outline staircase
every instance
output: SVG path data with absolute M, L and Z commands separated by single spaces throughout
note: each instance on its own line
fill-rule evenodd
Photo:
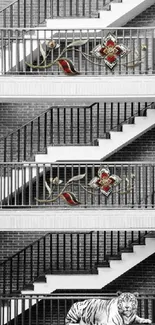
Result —
M 66 274 L 58 275 L 45 275 L 45 282 L 33 282 L 34 290 L 22 291 L 22 294 L 49 294 L 54 291 L 58 289 L 66 290 L 67 289 L 71 290 L 76 289 L 78 290 L 83 289 L 99 289 L 105 286 L 112 281 L 126 272 L 133 267 L 139 263 L 144 260 L 155 252 L 155 234 L 148 234 L 145 238 L 145 245 L 132 244 L 132 248 L 128 248 L 120 250 L 120 254 L 117 258 L 108 256 L 108 263 L 97 265 L 97 275 L 81 275 L 83 274 L 77 275 Z
M 67 146 L 61 148 L 56 146 L 54 147 L 47 147 L 47 155 L 41 154 L 35 156 L 35 160 L 38 164 L 38 162 L 47 162 L 45 163 L 56 161 L 63 161 L 66 156 L 67 160 L 74 161 L 87 160 L 85 161 L 92 160 L 103 160 L 103 161 L 116 152 L 136 139 L 155 126 L 155 110 L 148 108 L 146 117 L 140 116 L 134 116 L 134 124 L 122 124 L 122 132 L 117 132 L 113 131 L 113 130 L 109 132 L 110 136 L 110 139 L 98 139 L 98 146 L 88 147 L 81 146 L 79 147 L 72 146 L 72 151 L 69 146 Z M 152 109 L 154 106 L 152 104 Z
M 109 105 L 104 104 L 104 109 L 99 107 L 99 104 L 95 103 L 88 107 L 70 107 L 62 108 L 57 107 L 49 109 L 31 121 L 1 140 L 1 144 L 4 149 L 4 161 L 17 161 L 24 160 L 23 164 L 17 163 L 1 164 L 1 191 L 0 196 L 1 202 L 5 199 L 9 200 L 9 196 L 30 183 L 31 185 L 38 173 L 42 176 L 43 170 L 43 163 L 46 163 L 46 169 L 49 163 L 56 161 L 64 161 L 64 159 L 72 161 L 104 160 L 119 149 L 131 142 L 155 125 L 155 115 L 154 104 L 147 105 L 146 103 L 144 108 L 140 108 L 139 102 L 138 106 L 131 105 L 131 109 L 125 105 L 123 113 L 119 105 L 114 108 L 114 105 L 111 106 L 111 118 L 109 115 Z M 66 117 L 69 113 L 70 124 L 66 124 Z M 47 154 L 36 154 L 38 151 L 45 152 L 47 147 Z M 96 139 L 96 135 L 108 138 L 105 139 Z M 26 160 L 30 161 L 35 158 L 35 163 L 27 163 Z M 103 119 L 103 125 L 98 122 Z M 113 128 L 109 131 L 110 123 Z M 35 164 L 41 163 L 40 167 Z M 48 145 L 52 142 L 52 146 Z M 70 146 L 66 145 L 70 142 Z M 117 112 L 117 119 L 115 115 Z M 134 124 L 128 124 L 135 122 Z
M 51 233 L 47 234 L 24 249 L 16 254 L 7 261 L 3 263 L 3 276 L 6 276 L 3 280 L 3 288 L 5 288 L 5 295 L 9 288 L 14 292 L 16 282 L 19 290 L 24 283 L 26 290 L 21 290 L 22 295 L 26 296 L 33 295 L 31 302 L 26 297 L 24 308 L 25 310 L 36 304 L 35 295 L 39 295 L 38 301 L 39 303 L 41 295 L 51 294 L 55 290 L 93 290 L 98 290 L 118 277 L 151 255 L 155 252 L 155 236 L 154 232 L 147 233 L 133 232 L 123 232 L 110 232 L 72 233 Z M 22 301 L 19 298 L 17 309 L 14 308 L 15 303 L 14 298 L 11 301 L 11 311 L 9 315 L 10 320 L 21 313 L 23 309 Z M 7 306 L 4 310 L 4 320 L 7 319 Z M 13 273 L 8 277 L 10 266 Z M 49 265 L 51 265 L 49 270 L 45 268 Z M 36 273 L 38 278 L 33 280 Z M 10 280 L 12 287 L 8 286 Z M 120 241 L 125 243 L 120 246 Z M 111 241 L 112 246 L 108 246 Z M 24 264 L 20 263 L 23 259 Z M 27 279 L 30 283 L 26 284 Z M 84 259 L 81 257 L 84 253 Z M 14 275 L 18 276 L 17 280 Z M 68 259 L 70 255 L 71 260 Z M 27 273 L 29 273 L 29 278 Z M 52 256 L 51 254 L 52 247 Z

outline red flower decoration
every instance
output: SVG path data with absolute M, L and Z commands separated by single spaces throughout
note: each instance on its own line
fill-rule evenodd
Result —
M 121 44 L 117 44 L 117 38 L 113 35 L 110 33 L 104 38 L 103 45 L 99 44 L 93 49 L 91 53 L 98 58 L 103 58 L 106 65 L 111 69 L 117 64 L 117 61 L 119 57 L 123 57 L 126 53 L 127 55 L 128 50 L 125 46 Z
M 112 190 L 112 186 L 116 186 L 122 181 L 120 177 L 116 175 L 111 175 L 110 177 L 110 173 L 109 169 L 105 168 L 102 168 L 98 170 L 98 176 L 100 177 L 95 177 L 90 181 L 89 186 L 93 188 L 97 189 L 97 188 L 101 190 L 101 191 L 105 196 L 109 196 Z

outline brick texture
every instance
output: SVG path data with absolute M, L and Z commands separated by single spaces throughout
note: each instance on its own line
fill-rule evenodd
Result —
M 155 4 L 151 6 L 144 11 L 133 19 L 126 24 L 125 27 L 136 27 L 153 26 L 154 28 L 155 22 Z
M 133 142 L 109 157 L 106 161 L 141 161 L 154 162 L 155 158 L 155 128 L 152 128 L 151 130 L 147 132 L 136 140 L 134 141 Z
M 149 257 L 134 267 L 109 284 L 102 289 L 102 292 L 108 293 L 112 292 L 123 291 L 136 292 L 148 294 L 150 293 L 154 294 L 155 278 L 155 254 L 154 254 Z

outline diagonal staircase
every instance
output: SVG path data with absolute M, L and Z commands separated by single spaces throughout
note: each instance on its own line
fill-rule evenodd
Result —
M 5 162 L 9 157 L 11 161 L 24 158 L 24 164 L 17 163 L 15 167 L 12 164 L 1 167 L 1 186 L 0 197 L 1 201 L 8 197 L 16 191 L 31 181 L 35 179 L 37 170 L 36 166 L 32 164 L 30 165 L 26 161 L 35 158 L 35 163 L 51 163 L 55 161 L 64 161 L 64 156 L 67 161 L 104 160 L 112 154 L 137 138 L 155 125 L 155 115 L 154 104 L 151 104 L 138 111 L 120 124 L 116 124 L 115 128 L 106 134 L 111 139 L 95 139 L 95 135 L 100 133 L 101 126 L 98 125 L 99 116 L 99 105 L 95 103 L 89 107 L 51 108 L 46 111 L 29 123 L 25 125 L 15 132 L 12 133 L 7 137 L 3 139 L 2 144 L 4 144 L 4 158 Z M 89 116 L 88 124 L 89 132 L 87 129 L 87 125 L 83 125 L 85 136 L 81 143 L 79 130 L 82 125 L 77 123 L 76 119 L 81 123 L 79 118 L 80 114 L 84 115 L 85 122 Z M 69 134 L 69 139 L 67 133 L 66 126 L 64 123 L 61 130 L 61 123 L 68 112 L 72 116 Z M 98 126 L 97 130 L 93 130 L 93 109 L 97 114 L 96 121 L 94 121 Z M 38 151 L 45 151 L 47 146 L 47 154 L 41 154 L 41 153 L 34 155 Z M 76 125 L 79 135 L 75 138 L 75 127 Z M 16 143 L 18 143 L 18 156 L 14 155 L 14 151 L 16 155 Z M 24 148 L 20 147 L 20 142 L 24 141 Z M 66 145 L 69 141 L 71 142 L 72 150 L 70 150 L 71 147 Z M 40 175 L 44 169 L 40 167 L 39 171 Z M 52 147 L 48 145 L 51 141 L 53 141 Z M 125 124 L 133 122 L 135 120 L 135 124 Z M 92 143 L 97 144 L 98 141 L 98 145 L 91 146 Z M 73 115 L 75 119 L 75 124 L 73 122 Z M 65 141 L 64 145 L 62 145 L 62 141 Z M 146 114 L 147 112 L 147 116 L 140 116 Z M 55 145 L 60 142 L 59 146 Z M 44 137 L 40 137 L 42 133 Z M 74 110 L 76 115 L 74 116 Z M 106 123 L 104 120 L 104 126 Z M 122 130 L 122 132 L 116 130 Z
M 122 132 L 118 132 L 110 131 L 110 139 L 98 139 L 98 146 L 94 147 L 86 147 L 82 146 L 78 147 L 72 146 L 72 150 L 67 146 L 61 148 L 59 147 L 47 147 L 47 154 L 45 155 L 40 154 L 35 156 L 35 162 L 46 162 L 63 161 L 65 156 L 65 160 L 77 161 L 80 160 L 104 160 L 136 139 L 155 126 L 155 110 L 148 108 L 146 117 L 140 116 L 135 116 L 134 120 L 134 124 L 122 124 Z M 154 106 L 152 104 L 152 109 Z
M 132 244 L 132 247 L 121 250 L 120 254 L 116 257 L 108 257 L 108 262 L 97 266 L 97 274 L 93 275 L 81 275 L 83 274 L 77 275 L 66 274 L 58 275 L 45 275 L 45 283 L 39 282 L 33 282 L 34 290 L 22 291 L 22 294 L 48 294 L 58 289 L 71 289 L 69 290 L 76 289 L 99 289 L 111 282 L 115 279 L 120 276 L 139 263 L 144 260 L 155 252 L 155 234 L 148 234 L 145 238 L 145 245 Z
M 120 250 L 119 254 L 115 256 L 107 256 L 105 262 L 96 265 L 97 269 L 97 274 L 80 274 L 76 274 L 72 275 L 72 270 L 68 276 L 64 271 L 58 275 L 52 274 L 53 275 L 48 274 L 39 277 L 38 280 L 33 283 L 33 290 L 29 290 L 29 289 L 21 291 L 22 295 L 26 296 L 33 295 L 42 295 L 51 294 L 53 291 L 61 289 L 62 290 L 72 290 L 76 289 L 83 290 L 81 289 L 87 290 L 100 289 L 139 263 L 144 260 L 155 252 L 155 236 L 154 232 L 145 235 L 145 241 L 143 244 L 139 244 L 139 242 L 134 242 L 128 247 Z M 16 316 L 22 313 L 23 307 L 22 302 L 19 298 L 18 305 L 16 312 L 14 308 L 15 301 L 12 299 L 10 302 L 11 306 L 9 318 L 12 319 Z M 30 303 L 28 299 L 25 299 L 25 303 L 24 310 L 30 309 Z M 7 308 L 4 307 L 4 315 L 3 313 L 4 325 L 7 320 Z M 31 306 L 36 305 L 36 299 L 31 299 Z M 40 301 L 41 297 L 37 299 Z

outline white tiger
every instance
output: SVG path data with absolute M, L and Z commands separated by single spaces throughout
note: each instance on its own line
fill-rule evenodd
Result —
M 72 305 L 65 319 L 65 325 L 73 325 L 77 324 L 82 325 L 86 324 L 93 325 L 128 325 L 132 323 L 137 323 L 142 324 L 140 323 L 150 324 L 152 320 L 141 318 L 137 315 L 137 311 L 138 303 L 137 298 L 138 294 L 136 293 L 133 294 L 129 293 L 117 293 L 120 295 L 117 297 L 109 300 L 95 299 L 90 299 L 75 303 Z

